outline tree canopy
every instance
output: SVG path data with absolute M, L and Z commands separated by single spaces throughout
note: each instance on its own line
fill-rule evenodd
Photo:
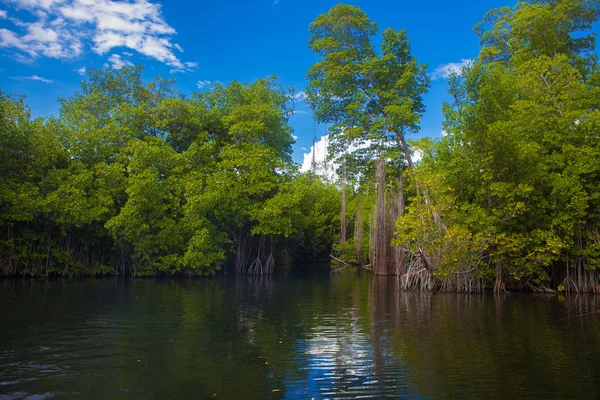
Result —
M 170 274 L 201 275 L 217 273 L 270 274 L 278 263 L 330 260 L 363 267 L 381 275 L 397 275 L 402 287 L 470 291 L 494 287 L 498 293 L 510 288 L 546 291 L 600 292 L 600 163 L 600 79 L 593 27 L 600 14 L 600 4 L 589 0 L 531 0 L 489 11 L 474 28 L 482 46 L 478 57 L 447 80 L 452 101 L 443 105 L 445 138 L 411 141 L 425 111 L 423 98 L 429 87 L 428 68 L 414 57 L 406 29 L 380 29 L 360 8 L 340 3 L 310 23 L 308 45 L 318 59 L 307 73 L 309 103 L 317 120 L 329 124 L 330 160 L 338 173 L 332 184 L 310 172 L 300 174 L 291 157 L 294 140 L 289 119 L 293 112 L 293 93 L 271 76 L 249 83 L 216 84 L 209 91 L 182 95 L 170 79 L 143 80 L 143 67 L 91 70 L 76 95 L 62 99 L 58 117 L 32 118 L 23 96 L 0 93 L 0 273 L 36 276 L 102 274 L 145 275 Z M 412 159 L 416 150 L 424 155 L 419 163 Z

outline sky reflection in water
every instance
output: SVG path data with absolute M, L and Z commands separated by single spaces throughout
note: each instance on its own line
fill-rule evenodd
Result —
M 515 293 L 498 299 L 491 295 L 432 294 L 398 291 L 395 278 L 378 278 L 348 271 L 335 276 L 319 273 L 307 275 L 282 274 L 271 278 L 254 279 L 148 280 L 126 281 L 109 279 L 61 281 L 0 280 L 0 322 L 0 399 L 25 398 L 147 399 L 170 398 L 374 398 L 600 398 L 600 301 L 595 297 L 562 298 Z

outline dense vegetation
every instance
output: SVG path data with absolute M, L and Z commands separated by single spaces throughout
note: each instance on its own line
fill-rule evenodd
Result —
M 332 154 L 340 166 L 341 188 L 354 188 L 348 199 L 349 230 L 354 237 L 338 244 L 343 259 L 364 258 L 362 242 L 370 242 L 369 264 L 377 275 L 399 275 L 402 287 L 472 291 L 493 287 L 498 293 L 509 288 L 600 292 L 600 207 L 599 76 L 594 34 L 589 32 L 600 12 L 598 1 L 574 0 L 536 0 L 489 11 L 475 28 L 483 46 L 479 56 L 459 73 L 455 72 L 449 81 L 453 103 L 444 105 L 446 136 L 437 141 L 423 140 L 411 144 L 425 153 L 422 161 L 415 166 L 405 136 L 416 131 L 423 111 L 422 96 L 429 85 L 425 69 L 411 54 L 406 32 L 387 29 L 382 32 L 380 52 L 375 51 L 376 25 L 358 8 L 339 4 L 312 24 L 310 46 L 321 59 L 309 70 L 309 99 L 319 119 L 333 124 Z M 371 214 L 360 212 L 365 201 L 371 202 Z
M 1 267 L 4 274 L 48 275 L 53 274 L 122 274 L 145 275 L 161 273 L 211 274 L 224 265 L 233 267 L 239 273 L 264 274 L 272 271 L 276 255 L 283 260 L 291 257 L 310 260 L 327 255 L 332 239 L 331 231 L 339 214 L 339 195 L 335 187 L 298 175 L 290 157 L 293 140 L 288 120 L 291 111 L 289 97 L 272 79 L 264 79 L 250 85 L 234 83 L 186 98 L 173 90 L 173 82 L 158 78 L 145 85 L 141 78 L 141 67 L 91 72 L 80 92 L 71 98 L 61 100 L 62 108 L 59 118 L 32 121 L 22 99 L 4 95 L 0 96 L 2 179 L 0 185 Z
M 0 268 L 3 274 L 210 274 L 220 269 L 252 274 L 271 274 L 276 261 L 317 261 L 331 254 L 346 263 L 364 266 L 379 275 L 398 275 L 403 287 L 471 291 L 492 287 L 499 292 L 507 288 L 600 292 L 600 155 L 599 72 L 592 24 L 598 21 L 600 5 L 592 0 L 533 0 L 490 11 L 474 29 L 482 44 L 480 56 L 449 80 L 452 103 L 444 105 L 446 137 L 409 143 L 425 110 L 422 98 L 429 86 L 428 68 L 411 55 L 407 31 L 387 28 L 378 39 L 378 26 L 356 7 L 339 4 L 311 23 L 309 46 L 320 59 L 308 72 L 308 100 L 318 120 L 330 124 L 331 160 L 337 167 L 339 180 L 334 185 L 310 173 L 300 175 L 290 157 L 293 140 L 288 120 L 293 110 L 292 95 L 270 78 L 246 85 L 236 82 L 187 97 L 173 90 L 173 82 L 159 78 L 144 84 L 140 67 L 90 72 L 79 93 L 62 101 L 60 117 L 32 120 L 22 98 L 0 94 L 0 174 Z M 420 163 L 413 162 L 414 148 L 424 152 Z
M 496 290 L 501 291 L 506 285 L 539 289 L 550 286 L 569 291 L 600 291 L 600 276 L 597 271 L 600 260 L 600 192 L 599 89 L 599 77 L 594 35 L 582 32 L 598 20 L 599 2 L 578 0 L 521 3 L 513 10 L 506 8 L 491 11 L 476 28 L 483 46 L 479 59 L 460 76 L 456 75 L 449 81 L 454 102 L 445 106 L 446 126 L 449 135 L 436 145 L 427 147 L 428 156 L 415 174 L 427 180 L 437 206 L 444 216 L 448 229 L 425 235 L 418 233 L 417 222 L 424 211 L 418 202 L 413 203 L 412 215 L 398 225 L 403 234 L 399 237 L 411 246 L 424 240 L 441 274 L 459 276 L 464 280 L 470 279 L 494 280 Z

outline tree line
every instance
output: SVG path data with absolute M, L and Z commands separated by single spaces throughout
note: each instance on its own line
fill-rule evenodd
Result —
M 319 122 L 329 123 L 330 162 L 337 166 L 337 181 L 332 184 L 310 172 L 302 174 L 291 161 L 293 94 L 270 77 L 251 84 L 234 82 L 187 96 L 175 91 L 172 80 L 142 81 L 140 67 L 90 72 L 77 95 L 62 100 L 59 117 L 32 120 L 22 97 L 0 94 L 0 154 L 2 158 L 0 190 L 0 268 L 5 275 L 96 274 L 211 274 L 221 269 L 242 274 L 271 274 L 276 263 L 334 259 L 371 269 L 376 275 L 397 275 L 402 287 L 467 291 L 520 289 L 545 291 L 600 292 L 600 238 L 599 77 L 593 25 L 598 19 L 600 4 L 590 0 L 532 0 L 489 11 L 474 29 L 482 44 L 479 56 L 448 80 L 452 102 L 443 105 L 446 137 L 411 141 L 424 112 L 423 98 L 431 84 L 426 67 L 412 55 L 407 31 L 388 28 L 379 33 L 376 23 L 357 7 L 340 4 L 311 22 L 309 46 L 319 59 L 308 71 L 307 100 Z M 412 159 L 416 148 L 424 154 L 418 164 Z
M 116 70 L 92 70 L 78 93 L 61 101 L 60 116 L 43 119 L 31 119 L 23 98 L 4 94 L 0 95 L 2 179 L 0 186 L 0 267 L 5 275 L 47 275 L 117 274 L 130 275 L 183 274 L 212 274 L 224 266 L 238 273 L 267 274 L 272 273 L 276 258 L 313 261 L 327 255 L 339 215 L 339 194 L 335 187 L 300 175 L 291 160 L 292 130 L 287 122 L 292 112 L 289 94 L 270 77 L 251 84 L 216 85 L 211 91 L 185 96 L 174 91 L 174 82 L 159 77 L 148 83 L 143 83 L 141 66 Z

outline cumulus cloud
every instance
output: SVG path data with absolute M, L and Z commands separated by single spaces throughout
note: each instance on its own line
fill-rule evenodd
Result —
M 16 18 L 10 17 L 6 11 L 0 11 L 0 17 L 8 18 L 15 26 L 10 29 L 0 29 L 0 47 L 12 50 L 17 59 L 35 59 L 43 56 L 52 58 L 65 59 L 76 57 L 82 54 L 87 43 L 91 44 L 92 51 L 100 55 L 105 55 L 117 48 L 130 50 L 169 65 L 177 72 L 190 71 L 197 67 L 197 63 L 182 61 L 174 54 L 174 50 L 181 50 L 180 46 L 172 41 L 177 31 L 165 22 L 161 13 L 161 5 L 147 0 L 137 0 L 133 2 L 126 0 L 5 0 L 16 9 L 28 11 L 33 22 L 24 22 Z
M 110 67 L 114 69 L 120 69 L 126 66 L 133 66 L 133 63 L 126 59 L 124 59 L 118 54 L 112 54 L 108 59 L 109 65 L 108 63 L 103 66 L 106 67 Z
M 340 166 L 340 165 L 328 160 L 328 155 L 329 135 L 323 135 L 315 145 L 310 147 L 310 151 L 306 152 L 303 157 L 303 161 L 300 167 L 300 172 L 306 172 L 312 169 L 313 152 L 314 154 L 316 174 L 331 182 L 337 181 L 338 177 L 336 171 Z M 364 142 L 352 144 L 346 149 L 346 154 L 351 154 L 358 150 L 367 148 L 372 145 L 372 141 L 368 140 Z M 412 158 L 414 163 L 419 163 L 423 156 L 423 153 L 420 149 L 412 148 Z M 393 143 L 389 143 L 390 147 L 395 145 Z M 306 151 L 305 147 L 301 149 Z
M 205 80 L 199 80 L 197 83 L 197 87 L 198 89 L 202 89 L 207 86 L 209 86 L 213 83 L 211 81 Z
M 86 68 L 85 66 L 75 70 L 79 75 L 84 76 L 86 73 Z
M 337 179 L 337 175 L 335 171 L 337 165 L 327 160 L 327 150 L 329 142 L 328 135 L 324 135 L 320 140 L 310 147 L 310 151 L 304 154 L 303 161 L 299 171 L 304 172 L 311 171 L 313 156 L 314 153 L 315 165 L 316 169 L 315 174 L 323 177 L 328 180 L 333 182 Z
M 453 71 L 460 74 L 463 67 L 468 65 L 473 61 L 470 59 L 461 59 L 460 62 L 449 63 L 440 65 L 434 70 L 431 76 L 433 80 L 448 79 Z
M 52 80 L 35 75 L 30 75 L 32 76 L 19 76 L 11 77 L 11 79 L 16 80 L 23 81 L 27 80 L 38 81 L 48 84 L 54 83 L 53 82 L 53 80 Z
M 310 151 L 304 154 L 303 162 L 300 168 L 300 172 L 306 172 L 312 169 L 313 152 L 314 153 L 315 165 L 315 169 L 314 173 L 322 177 L 326 180 L 333 183 L 339 179 L 336 171 L 341 165 L 328 160 L 328 155 L 329 135 L 324 135 L 314 145 L 310 147 Z M 351 144 L 347 149 L 346 153 L 350 154 L 360 149 L 368 148 L 371 144 L 370 140 L 363 143 Z
M 7 17 L 7 12 L 4 10 L 0 10 L 0 19 L 3 19 Z
M 418 149 L 413 149 L 412 152 L 412 160 L 414 164 L 419 163 L 422 159 L 424 154 L 422 150 Z

